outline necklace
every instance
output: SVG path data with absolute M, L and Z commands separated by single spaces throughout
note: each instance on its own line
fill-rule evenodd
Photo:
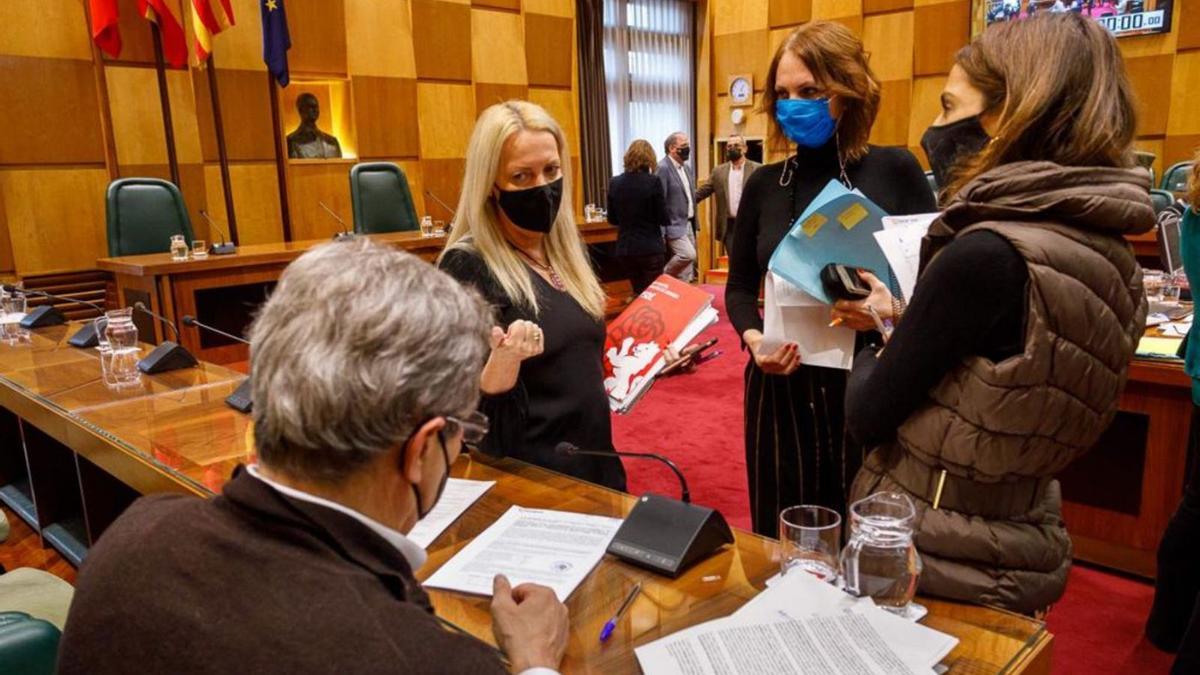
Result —
M 519 248 L 514 247 L 518 254 L 526 260 L 531 265 L 535 268 L 546 273 L 552 286 L 559 291 L 566 291 L 566 285 L 552 266 L 546 263 L 539 262 L 523 250 Z

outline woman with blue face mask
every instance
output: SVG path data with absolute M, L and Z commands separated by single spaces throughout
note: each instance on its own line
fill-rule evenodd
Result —
M 726 295 L 729 316 L 751 356 L 746 369 L 745 434 L 752 516 L 755 532 L 776 536 L 780 509 L 801 503 L 827 506 L 844 513 L 848 488 L 863 460 L 863 451 L 845 436 L 843 407 L 847 371 L 802 365 L 796 345 L 787 345 L 771 353 L 761 349 L 763 321 L 758 306 L 759 291 L 771 256 L 796 219 L 831 179 L 862 192 L 889 214 L 902 215 L 935 211 L 935 202 L 919 164 L 907 149 L 869 146 L 868 140 L 879 107 L 880 89 L 859 39 L 840 23 L 817 21 L 796 28 L 780 46 L 771 63 L 762 105 L 770 119 L 773 151 L 787 153 L 786 160 L 761 167 L 746 183 L 738 213 Z M 875 327 L 868 312 L 842 312 L 844 325 L 866 331 Z M 891 313 L 889 294 L 880 286 L 868 301 L 887 318 Z

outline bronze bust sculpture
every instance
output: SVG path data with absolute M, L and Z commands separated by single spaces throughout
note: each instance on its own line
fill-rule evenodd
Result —
M 339 142 L 335 136 L 322 132 L 317 126 L 320 110 L 319 101 L 313 93 L 304 93 L 298 97 L 296 104 L 301 121 L 300 125 L 287 136 L 288 156 L 294 159 L 342 158 L 342 154 Z

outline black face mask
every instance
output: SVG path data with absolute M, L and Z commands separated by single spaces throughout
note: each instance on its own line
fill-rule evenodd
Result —
M 450 470 L 450 464 L 445 437 L 442 431 L 439 430 L 437 435 L 441 446 L 441 451 L 443 456 L 445 469 L 442 476 L 434 499 L 427 509 L 423 509 L 422 504 L 421 495 L 419 489 L 415 483 L 411 484 L 412 489 L 415 496 L 418 515 L 418 520 L 425 518 L 441 498 L 447 484 Z
M 499 207 L 513 224 L 522 229 L 535 232 L 548 233 L 551 229 L 560 209 L 562 199 L 563 179 L 561 178 L 545 185 L 521 190 L 499 190 Z
M 979 115 L 971 117 L 941 126 L 930 126 L 922 137 L 921 144 L 938 184 L 939 188 L 944 188 L 951 179 L 951 172 L 956 163 L 981 151 L 990 142 L 990 137 L 981 125 Z
M 742 158 L 743 154 L 742 150 L 730 148 L 726 150 L 726 159 L 729 161 L 736 161 Z
M 687 162 L 690 156 L 690 146 L 685 146 L 677 149 L 677 155 L 681 163 Z

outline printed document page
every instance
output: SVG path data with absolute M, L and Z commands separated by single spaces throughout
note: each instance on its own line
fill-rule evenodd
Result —
M 408 539 L 425 549 L 476 501 L 494 485 L 496 481 L 480 481 L 452 478 L 448 478 L 444 492 L 434 508 L 421 520 L 413 528 L 407 535 Z
M 535 509 L 513 506 L 499 519 L 441 567 L 425 582 L 423 586 L 491 596 L 494 575 L 505 574 L 514 586 L 531 582 L 551 587 L 561 601 L 565 601 L 602 558 L 610 541 L 622 523 L 621 519 L 562 511 Z
M 764 329 L 760 351 L 770 354 L 787 342 L 796 342 L 803 364 L 849 370 L 853 362 L 856 332 L 846 327 L 830 327 L 830 306 L 821 302 L 773 272 L 768 272 L 765 283 Z
M 883 229 L 873 234 L 887 261 L 900 288 L 903 299 L 907 302 L 911 301 L 918 275 L 921 243 L 931 224 L 941 214 L 932 213 L 907 216 L 889 216 L 882 219 Z

